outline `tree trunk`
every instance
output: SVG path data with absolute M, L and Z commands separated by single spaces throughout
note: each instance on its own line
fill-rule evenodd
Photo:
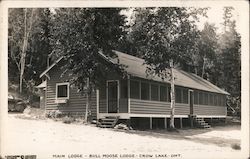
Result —
M 33 9 L 31 9 L 31 13 L 30 24 L 29 28 L 27 30 L 27 9 L 24 9 L 24 36 L 22 49 L 20 63 L 20 78 L 19 76 L 20 84 L 19 82 L 20 89 L 20 93 L 22 93 L 22 88 L 23 76 L 25 68 L 26 53 L 28 44 L 28 40 L 30 32 L 32 27 L 33 17 Z
M 170 60 L 170 64 L 171 76 L 171 114 L 170 118 L 171 116 L 170 121 L 170 129 L 175 129 L 174 120 L 175 103 L 175 90 L 174 79 L 173 64 L 173 60 Z
M 87 78 L 87 83 L 86 81 L 87 88 L 86 99 L 87 97 L 86 105 L 85 118 L 85 122 L 89 121 L 88 120 L 88 114 L 90 102 L 90 94 L 89 96 L 90 89 L 89 82 L 89 78 Z
M 204 55 L 203 60 L 202 73 L 202 78 L 203 78 L 205 73 L 205 69 L 206 57 Z

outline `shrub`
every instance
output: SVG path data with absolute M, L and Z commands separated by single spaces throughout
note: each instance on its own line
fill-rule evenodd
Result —
M 66 117 L 63 117 L 62 121 L 64 122 L 62 123 L 69 124 L 75 121 L 76 120 L 72 117 L 64 116 Z
M 231 147 L 236 150 L 240 150 L 241 148 L 242 147 L 238 144 L 232 144 Z

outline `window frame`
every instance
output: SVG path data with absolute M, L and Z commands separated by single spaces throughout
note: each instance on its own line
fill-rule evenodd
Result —
M 60 100 L 60 99 L 64 100 L 65 99 L 69 99 L 69 91 L 70 93 L 69 88 L 69 82 L 65 82 L 61 83 L 56 83 L 56 100 Z M 58 86 L 64 86 L 62 85 L 67 85 L 67 97 L 58 97 Z

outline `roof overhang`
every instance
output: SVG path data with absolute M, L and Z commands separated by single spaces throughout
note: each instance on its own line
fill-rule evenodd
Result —
M 47 84 L 47 81 L 43 81 L 42 83 L 35 87 L 37 88 L 41 89 L 39 88 L 45 88 Z
M 39 77 L 42 78 L 45 74 L 48 78 L 47 72 L 48 74 L 48 70 L 49 71 L 58 63 L 65 57 L 63 56 L 61 57 L 57 60 L 43 72 L 41 73 Z

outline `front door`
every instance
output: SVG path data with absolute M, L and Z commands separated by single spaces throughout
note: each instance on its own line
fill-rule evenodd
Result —
M 193 103 L 194 101 L 193 92 L 191 89 L 189 92 L 189 99 L 190 103 L 189 101 L 190 107 L 190 115 L 193 115 Z
M 118 81 L 108 81 L 108 113 L 117 113 L 118 111 Z

